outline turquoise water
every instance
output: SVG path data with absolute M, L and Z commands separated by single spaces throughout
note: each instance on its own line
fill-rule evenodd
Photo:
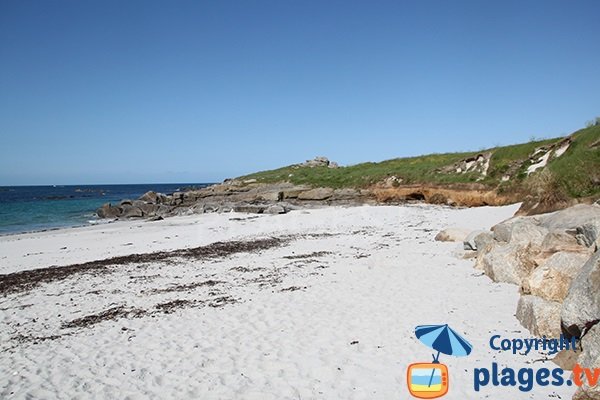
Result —
M 103 204 L 108 202 L 117 203 L 123 199 L 136 199 L 146 192 L 151 190 L 168 194 L 190 187 L 204 187 L 209 184 L 151 184 L 129 185 L 89 185 L 67 186 L 22 186 L 0 187 L 0 234 L 4 234 L 86 225 L 97 221 L 95 210 Z
M 411 383 L 418 385 L 429 385 L 431 380 L 431 385 L 438 385 L 442 383 L 441 371 L 436 368 L 434 369 L 417 369 L 412 371 L 411 376 Z M 431 376 L 433 372 L 433 377 Z
M 425 386 L 429 385 L 430 381 L 430 376 L 412 376 L 411 379 L 411 384 L 420 385 L 425 385 Z M 442 383 L 442 380 L 440 376 L 435 376 L 435 374 L 433 378 L 431 381 L 431 385 L 438 385 Z

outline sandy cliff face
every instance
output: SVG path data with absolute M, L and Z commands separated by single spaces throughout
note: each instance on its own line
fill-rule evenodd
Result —
M 489 205 L 504 205 L 516 202 L 518 200 L 513 196 L 509 196 L 499 195 L 496 191 L 477 184 L 472 184 L 468 185 L 400 185 L 396 187 L 387 187 L 375 186 L 371 191 L 375 200 L 380 203 L 396 203 L 416 200 L 434 204 L 443 204 L 455 206 L 464 206 L 469 207 Z

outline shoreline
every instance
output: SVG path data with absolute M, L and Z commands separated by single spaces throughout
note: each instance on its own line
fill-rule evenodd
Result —
M 130 218 L 126 219 L 112 218 L 102 218 L 98 217 L 93 223 L 90 219 L 87 224 L 68 225 L 39 229 L 0 233 L 0 238 L 5 237 L 50 232 L 93 227 L 117 223 L 138 222 L 155 222 L 158 221 L 146 218 Z M 301 210 L 320 209 L 334 207 L 352 207 L 371 206 L 375 207 L 384 206 L 406 206 L 406 207 L 423 205 L 428 206 L 446 207 L 456 209 L 460 209 L 471 208 L 466 206 L 434 205 L 417 201 L 415 202 L 407 202 L 403 204 L 387 204 L 383 203 L 365 204 L 342 204 L 326 205 L 322 204 L 306 205 L 303 208 L 299 207 L 294 210 Z M 255 213 L 245 212 L 237 212 L 233 210 L 221 212 L 218 214 L 230 214 L 255 215 Z M 165 217 L 167 219 L 177 217 L 187 217 L 193 214 L 181 214 L 179 215 L 173 215 Z
M 10 236 L 31 234 L 48 232 L 52 231 L 67 230 L 71 229 L 84 228 L 88 227 L 101 225 L 114 223 L 115 222 L 120 222 L 117 220 L 108 220 L 105 222 L 88 222 L 87 224 L 75 225 L 69 225 L 40 229 L 36 230 L 32 230 L 13 232 L 0 233 L 0 237 Z M 102 219 L 98 219 L 98 221 L 103 221 Z
M 5 191 L 0 190 L 0 202 L 3 206 L 3 219 L 0 224 L 0 236 L 82 226 L 101 220 L 97 216 L 96 210 L 107 202 L 118 203 L 127 198 L 137 198 L 150 190 L 154 190 L 166 193 L 172 193 L 190 190 L 199 190 L 215 183 L 159 183 L 137 184 L 104 184 L 47 186 L 16 186 L 6 187 Z
M 488 206 L 471 208 L 442 205 L 434 205 L 418 202 L 401 205 L 383 205 L 375 204 L 353 205 L 319 205 L 295 210 L 287 214 L 280 215 L 244 213 L 234 211 L 204 214 L 175 215 L 160 220 L 138 219 L 116 219 L 106 223 L 67 227 L 28 232 L 0 235 L 0 254 L 9 254 L 15 251 L 14 245 L 20 250 L 20 260 L 13 260 L 10 265 L 0 263 L 0 275 L 9 272 L 14 272 L 15 265 L 20 263 L 24 266 L 16 270 L 60 266 L 81 261 L 89 262 L 103 260 L 105 254 L 121 256 L 133 253 L 159 251 L 171 251 L 198 243 L 202 245 L 210 243 L 213 238 L 203 235 L 194 239 L 195 231 L 193 225 L 204 224 L 207 230 L 216 230 L 225 226 L 227 232 L 235 231 L 234 222 L 267 218 L 280 218 L 289 215 L 296 215 L 317 212 L 328 213 L 324 210 L 386 208 L 398 209 L 427 208 L 458 212 L 470 210 L 502 209 L 508 207 L 515 210 L 519 207 L 520 203 L 507 206 Z M 172 231 L 180 227 L 184 228 L 186 244 L 180 246 L 165 242 L 161 236 L 164 226 Z M 233 237 L 222 233 L 217 240 L 231 240 L 251 238 L 257 233 L 247 227 L 237 232 L 233 232 Z M 100 240 L 104 247 L 92 247 L 91 255 L 88 255 L 90 248 L 78 246 L 68 246 L 73 236 L 79 237 L 74 242 L 80 241 L 79 235 L 85 236 L 84 241 L 94 242 Z M 44 252 L 29 251 L 30 246 L 34 249 L 40 241 L 44 242 Z M 130 235 L 140 238 L 142 242 L 131 244 Z M 172 232 L 165 235 L 173 241 L 178 235 Z M 116 232 L 119 236 L 107 238 L 106 235 L 111 236 Z M 0 261 L 7 260 L 8 256 L 0 257 Z M 44 261 L 50 256 L 51 263 Z M 72 251 L 79 251 L 76 255 Z

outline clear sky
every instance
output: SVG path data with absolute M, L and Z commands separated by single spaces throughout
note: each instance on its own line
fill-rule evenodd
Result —
M 322 154 L 344 165 L 435 152 L 469 150 L 568 134 L 600 114 L 600 1 L 586 1 L 399 1 L 285 1 L 158 1 L 144 0 L 58 1 L 0 0 L 0 185 L 219 181 L 229 177 L 299 162 Z

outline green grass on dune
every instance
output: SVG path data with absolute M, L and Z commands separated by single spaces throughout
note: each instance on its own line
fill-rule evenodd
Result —
M 554 138 L 472 152 L 435 154 L 413 157 L 392 159 L 380 162 L 367 162 L 351 166 L 338 168 L 289 166 L 273 170 L 259 172 L 240 177 L 241 180 L 253 179 L 265 183 L 288 182 L 316 187 L 325 187 L 338 188 L 351 187 L 362 188 L 381 181 L 390 176 L 402 178 L 402 184 L 444 184 L 480 182 L 490 187 L 500 187 L 504 190 L 519 190 L 525 187 L 529 178 L 525 172 L 530 163 L 529 158 L 536 148 L 560 141 L 563 138 Z M 565 154 L 549 163 L 548 167 L 561 187 L 572 197 L 592 196 L 600 193 L 600 148 L 589 146 L 600 138 L 600 126 L 594 126 L 578 131 L 572 135 L 573 143 Z M 453 173 L 441 172 L 442 168 L 451 165 L 464 159 L 488 151 L 492 153 L 487 176 L 483 180 L 478 173 Z M 511 178 L 509 182 L 501 182 L 501 177 L 510 172 Z
M 600 139 L 600 125 L 596 125 L 579 131 L 573 134 L 573 142 L 565 154 L 549 163 L 548 168 L 552 173 L 558 184 L 571 197 L 595 197 L 600 195 L 600 145 L 598 142 Z
M 239 179 L 256 179 L 260 182 L 269 183 L 287 181 L 297 184 L 304 184 L 316 187 L 330 187 L 334 188 L 353 187 L 364 187 L 382 180 L 390 176 L 396 176 L 402 178 L 402 183 L 425 183 L 429 182 L 442 183 L 454 183 L 459 182 L 466 183 L 474 180 L 473 176 L 458 174 L 446 174 L 435 172 L 440 168 L 477 154 L 478 153 L 459 153 L 437 154 L 415 157 L 393 159 L 375 163 L 368 162 L 346 167 L 335 168 L 319 167 L 305 167 L 289 166 L 273 170 L 260 172 L 244 176 Z
M 527 143 L 498 147 L 488 150 L 492 152 L 492 155 L 488 172 L 488 177 L 493 181 L 501 179 L 510 169 L 512 165 L 521 163 L 529 158 L 536 148 L 562 140 L 562 138 L 555 138 L 551 139 L 548 139 L 536 141 L 531 141 Z M 524 171 L 520 171 L 519 172 L 524 173 Z

